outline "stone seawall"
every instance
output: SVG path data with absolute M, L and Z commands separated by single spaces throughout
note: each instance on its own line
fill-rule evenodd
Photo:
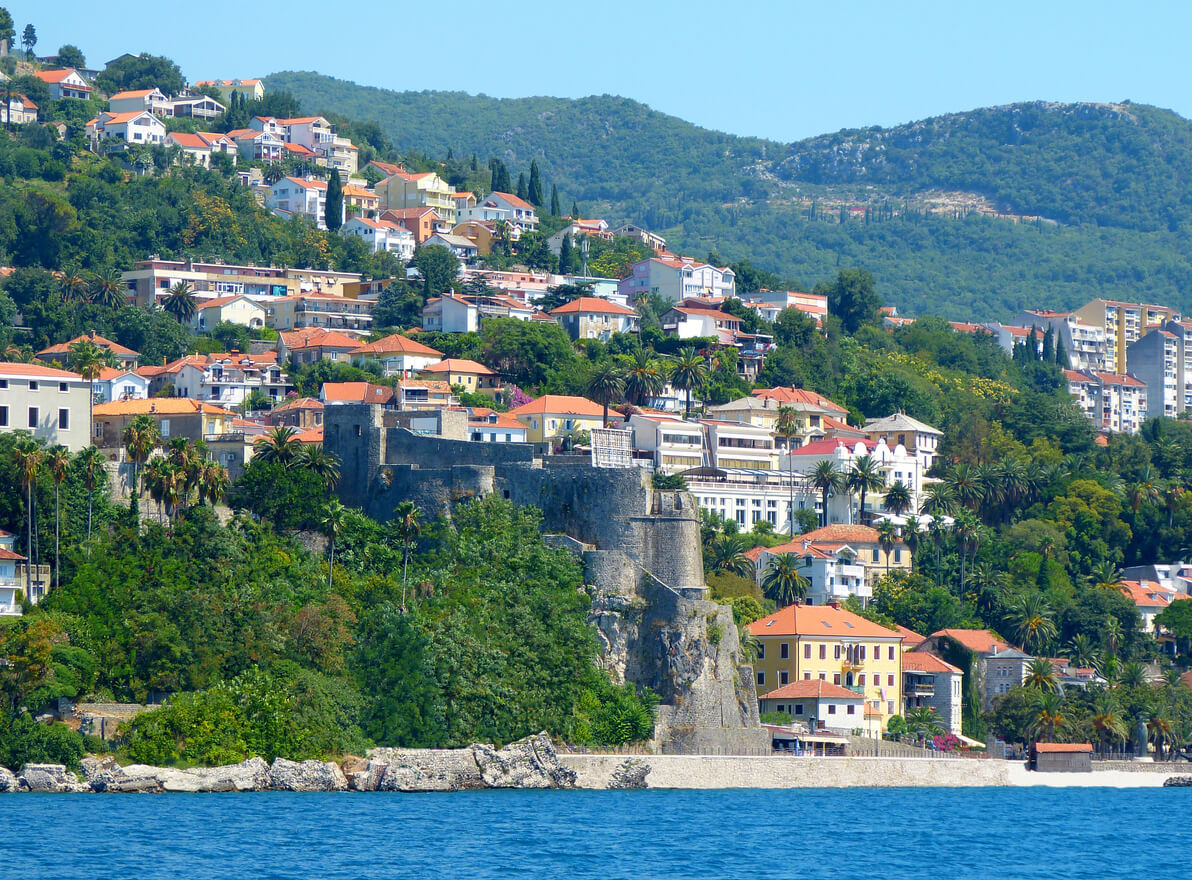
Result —
M 777 788 L 1057 786 L 1160 787 L 1171 774 L 1167 770 L 1126 772 L 1109 770 L 1086 773 L 1035 773 L 1016 762 L 959 758 L 825 758 L 782 756 L 763 757 L 676 755 L 644 755 L 640 756 L 560 754 L 561 763 L 576 773 L 576 787 L 586 789 L 621 788 L 619 781 L 630 766 L 644 779 L 644 787 L 686 789 Z

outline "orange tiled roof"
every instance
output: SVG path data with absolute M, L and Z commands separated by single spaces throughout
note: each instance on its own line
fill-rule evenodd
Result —
M 801 403 L 819 407 L 824 409 L 847 413 L 846 408 L 815 392 L 800 388 L 786 387 L 777 387 L 773 388 L 753 390 L 753 395 L 763 398 L 776 400 L 780 403 Z
M 274 408 L 271 412 L 274 413 L 305 409 L 320 410 L 324 408 L 324 404 L 320 401 L 316 399 L 307 397 L 298 397 L 290 400 Z
M 992 653 L 995 647 L 999 652 L 1013 648 L 1013 647 L 988 630 L 981 630 L 950 628 L 946 628 L 931 634 L 931 638 L 942 636 L 947 636 L 972 651 L 979 653 Z
M 37 357 L 57 355 L 61 354 L 70 355 L 70 346 L 80 342 L 90 342 L 99 347 L 107 349 L 118 355 L 137 357 L 139 353 L 95 333 L 89 333 L 73 338 L 67 342 L 54 345 L 37 353 Z
M 551 315 L 582 313 L 588 313 L 626 315 L 635 315 L 634 310 L 626 308 L 610 301 L 597 297 L 579 297 L 551 311 Z
M 902 666 L 904 670 L 931 673 L 961 673 L 960 669 L 944 661 L 938 657 L 926 651 L 920 652 L 913 651 L 902 654 Z
M 798 680 L 762 695 L 758 699 L 770 700 L 783 699 L 822 699 L 860 701 L 864 701 L 864 695 L 860 694 L 836 684 L 822 680 L 812 679 L 810 680 Z
M 582 397 L 562 395 L 544 395 L 535 400 L 508 411 L 513 416 L 557 414 L 602 417 L 604 411 L 601 405 Z
M 859 636 L 869 638 L 900 639 L 899 633 L 881 626 L 846 610 L 826 605 L 791 605 L 748 625 L 747 630 L 756 637 L 792 635 L 843 638 L 855 638 Z
M 360 346 L 360 340 L 334 330 L 329 330 L 322 328 L 311 328 L 302 330 L 279 332 L 281 340 L 286 349 L 291 351 L 312 348 L 332 347 L 353 350 Z
M 34 74 L 35 77 L 48 84 L 54 84 L 63 82 L 71 73 L 77 74 L 76 70 L 72 68 L 39 72 Z M 90 86 L 74 87 L 77 88 L 85 88 L 90 89 Z
M 215 405 L 187 398 L 152 398 L 110 402 L 94 405 L 94 416 L 126 416 L 146 414 L 169 415 L 184 415 L 201 413 L 234 416 L 234 413 Z
M 896 625 L 896 629 L 903 637 L 903 642 L 904 646 L 911 647 L 917 646 L 926 640 L 926 637 L 908 628 L 901 625 Z
M 386 386 L 381 386 L 366 382 L 345 382 L 339 383 L 325 382 L 322 387 L 322 395 L 325 402 L 334 403 L 388 403 L 393 399 L 394 395 L 393 389 Z
M 514 194 L 498 191 L 494 191 L 489 195 L 499 197 L 514 207 L 524 210 L 533 211 L 534 209 L 531 204 Z
M 423 368 L 420 372 L 429 373 L 459 373 L 481 375 L 495 375 L 494 371 L 482 364 L 473 360 L 452 358 L 446 358 L 439 362 Z
M 1093 751 L 1091 743 L 1038 743 L 1034 746 L 1037 753 L 1090 753 Z
M 54 368 L 31 364 L 7 362 L 0 362 L 0 375 L 11 376 L 25 376 L 37 378 L 79 380 L 83 378 L 77 374 Z
M 366 355 L 404 354 L 441 357 L 443 353 L 401 334 L 392 334 L 376 341 L 358 346 L 352 353 Z

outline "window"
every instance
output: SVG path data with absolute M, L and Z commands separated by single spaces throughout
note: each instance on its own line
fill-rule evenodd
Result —
M 28 387 L 30 391 L 35 391 L 39 389 L 39 383 L 35 381 L 30 381 Z
M 866 682 L 866 677 L 863 673 L 858 676 L 858 685 L 863 687 Z
M 60 408 L 58 411 L 58 430 L 69 430 L 69 410 L 65 408 Z
M 863 662 L 866 658 L 866 647 L 863 645 L 859 645 L 859 659 Z
M 847 706 L 847 714 L 851 715 L 855 714 L 855 705 L 851 704 Z
M 888 646 L 888 660 L 895 660 L 895 646 Z
M 901 549 L 896 548 L 894 551 L 894 560 L 895 564 L 901 563 Z
M 836 704 L 828 704 L 827 711 L 828 715 L 832 715 L 836 714 Z
M 783 670 L 779 672 L 779 685 L 787 685 L 789 682 L 789 674 L 787 670 Z
M 804 648 L 804 659 L 811 659 L 811 655 L 812 647 L 810 643 L 805 643 Z
M 819 659 L 823 660 L 826 659 L 826 645 L 822 644 L 819 647 Z
M 881 654 L 881 645 L 874 645 L 873 656 L 875 660 L 880 660 Z
M 803 714 L 803 704 L 794 704 L 792 714 L 798 716 Z
M 760 660 L 765 658 L 765 644 L 760 642 L 757 646 L 756 658 Z
M 780 643 L 780 659 L 789 659 L 789 643 Z
M 69 387 L 67 382 L 59 382 L 59 392 L 69 392 Z
M 0 389 L 8 389 L 8 379 L 0 379 Z
M 833 683 L 837 685 L 841 684 L 841 673 L 833 673 Z
M 756 674 L 758 686 L 765 686 L 765 672 L 759 670 Z
M 821 681 L 826 681 L 826 674 L 821 672 L 820 674 L 819 672 L 818 679 Z
M 892 715 L 895 711 L 894 704 L 894 700 L 888 700 L 887 703 L 887 713 Z
M 880 562 L 880 548 L 872 548 L 872 562 Z
M 893 687 L 895 678 L 894 674 L 889 674 L 887 677 L 889 687 Z
M 33 428 L 37 428 L 39 424 L 39 409 L 36 407 L 29 407 L 28 412 L 28 427 Z
M 9 423 L 8 420 L 8 406 L 0 406 L 0 427 L 7 427 Z
M 162 419 L 160 423 L 159 430 L 162 438 L 168 438 L 170 435 L 170 419 Z
M 834 647 L 834 659 L 841 660 L 841 646 L 837 643 Z

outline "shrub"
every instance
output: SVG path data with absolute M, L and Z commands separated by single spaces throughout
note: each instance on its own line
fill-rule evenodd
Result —
M 27 714 L 0 719 L 0 763 L 15 770 L 28 763 L 42 763 L 63 764 L 72 769 L 76 769 L 85 752 L 83 737 L 79 733 L 60 723 L 40 724 Z

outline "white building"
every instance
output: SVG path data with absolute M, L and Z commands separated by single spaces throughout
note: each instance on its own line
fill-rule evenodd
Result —
M 656 257 L 641 261 L 633 266 L 629 275 L 620 282 L 620 292 L 630 303 L 644 293 L 657 293 L 666 301 L 674 303 L 690 298 L 724 298 L 735 297 L 735 276 L 730 268 L 710 266 L 686 257 Z
M 1068 363 L 1061 365 L 1077 370 L 1105 370 L 1107 361 L 1107 350 L 1104 326 L 1086 323 L 1074 312 L 1058 312 L 1050 310 L 1040 309 L 1020 312 L 1010 323 L 1023 328 L 1036 328 L 1037 338 L 1041 341 L 1046 330 L 1050 328 L 1053 332 L 1056 340 L 1062 340 Z
M 22 612 L 22 601 L 25 595 L 25 586 L 23 576 L 18 576 L 18 563 L 23 570 L 26 558 L 15 551 L 15 535 L 6 531 L 0 530 L 0 617 L 20 616 Z
M 422 312 L 422 329 L 433 332 L 454 333 L 476 332 L 479 328 L 479 309 L 476 304 L 463 297 L 445 293 L 440 296 L 429 299 Z
M 22 95 L 14 93 L 7 98 L 7 103 L 0 101 L 0 123 L 15 125 L 20 125 L 36 123 L 38 119 L 38 107 L 34 102 Z
M 207 357 L 205 363 L 196 363 L 194 359 L 187 359 L 178 370 L 174 395 L 200 401 L 217 403 L 226 407 L 240 406 L 257 389 L 274 401 L 281 401 L 292 386 L 276 360 L 276 352 L 271 352 L 269 357 L 232 352 L 213 354 Z
M 122 400 L 149 398 L 149 380 L 130 369 L 104 367 L 94 385 L 95 403 L 101 403 Z
M 354 235 L 361 239 L 369 248 L 371 252 L 388 251 L 404 262 L 408 262 L 412 258 L 415 248 L 414 236 L 408 229 L 386 220 L 377 220 L 359 217 L 353 217 L 345 222 L 340 231 L 344 235 Z
M 800 561 L 799 571 L 809 582 L 805 605 L 819 605 L 843 601 L 850 596 L 857 596 L 865 606 L 872 597 L 871 582 L 866 573 L 867 565 L 859 559 L 857 551 L 846 543 L 796 539 L 792 542 L 771 548 L 758 547 L 746 554 L 755 560 L 755 582 L 762 584 L 775 560 L 782 555 L 791 554 Z
M 1063 370 L 1069 391 L 1079 407 L 1100 431 L 1115 433 L 1137 433 L 1146 417 L 1147 403 L 1147 385 L 1131 376 L 1104 372 Z
M 595 339 L 606 341 L 614 334 L 637 331 L 638 314 L 633 310 L 600 298 L 583 296 L 553 310 L 549 313 L 567 332 L 572 340 Z
M 484 206 L 495 207 L 509 212 L 507 220 L 524 231 L 531 231 L 536 230 L 539 222 L 533 205 L 514 194 L 495 191 L 487 196 L 480 204 Z
M 921 462 L 923 474 L 938 461 L 938 448 L 943 432 L 900 412 L 887 417 L 867 421 L 864 427 L 865 434 L 871 439 L 884 441 L 888 447 L 894 448 L 900 445 Z
M 87 424 L 91 391 L 89 383 L 77 374 L 41 365 L 14 363 L 0 363 L 0 433 L 26 432 L 50 446 L 61 445 L 75 453 L 89 445 L 89 429 Z
M 173 117 L 173 105 L 169 98 L 157 88 L 149 89 L 122 91 L 112 95 L 109 100 L 109 110 L 115 114 L 131 112 L 149 112 L 160 117 Z
M 465 237 L 447 233 L 435 233 L 424 242 L 424 246 L 430 246 L 435 245 L 443 247 L 450 251 L 456 258 L 462 261 L 468 261 L 474 259 L 478 254 L 478 245 L 473 241 Z
M 902 656 L 903 682 L 903 696 L 906 710 L 928 708 L 933 710 L 942 725 L 950 733 L 957 735 L 962 734 L 963 684 L 963 671 L 928 652 L 905 651 Z
M 468 409 L 468 427 L 469 439 L 474 442 L 499 443 L 526 443 L 526 427 L 514 417 L 485 408 L 473 407 Z
M 681 339 L 711 338 L 723 343 L 731 344 L 740 330 L 741 319 L 718 309 L 686 305 L 676 305 L 659 317 L 664 334 L 676 336 Z
M 625 425 L 633 432 L 634 450 L 648 454 L 655 470 L 664 474 L 672 474 L 700 467 L 706 463 L 705 442 L 705 432 L 701 423 L 685 421 L 681 416 L 651 412 L 632 414 Z
M 777 468 L 778 461 L 773 434 L 767 429 L 742 423 L 717 420 L 702 420 L 701 424 L 705 426 L 712 466 L 721 469 L 738 468 L 742 469 L 773 470 Z
M 158 118 L 148 111 L 139 111 L 116 113 L 104 111 L 86 125 L 86 131 L 94 148 L 104 141 L 121 141 L 131 145 L 151 145 L 164 143 L 167 132 L 165 125 Z
M 783 454 L 782 469 L 810 474 L 818 463 L 825 460 L 832 461 L 837 471 L 844 475 L 852 471 L 856 460 L 867 455 L 875 461 L 887 487 L 900 481 L 910 493 L 913 510 L 918 510 L 923 498 L 925 471 L 922 460 L 899 443 L 892 448 L 882 439 L 851 440 L 847 446 L 843 441 L 829 439 L 813 442 Z M 830 505 L 828 523 L 843 522 L 853 523 L 864 520 L 864 515 L 885 512 L 883 504 L 885 492 L 881 490 L 867 493 L 865 511 L 856 511 L 852 498 L 846 493 L 839 494 L 840 503 Z
M 304 217 L 315 224 L 319 229 L 326 229 L 325 213 L 326 209 L 328 187 L 326 181 L 286 177 L 271 185 L 265 205 L 273 212 L 284 217 L 296 214 Z
M 268 314 L 266 308 L 245 294 L 231 296 L 196 301 L 196 313 L 190 322 L 192 331 L 199 333 L 206 333 L 222 323 L 230 323 L 255 329 L 264 328 Z

